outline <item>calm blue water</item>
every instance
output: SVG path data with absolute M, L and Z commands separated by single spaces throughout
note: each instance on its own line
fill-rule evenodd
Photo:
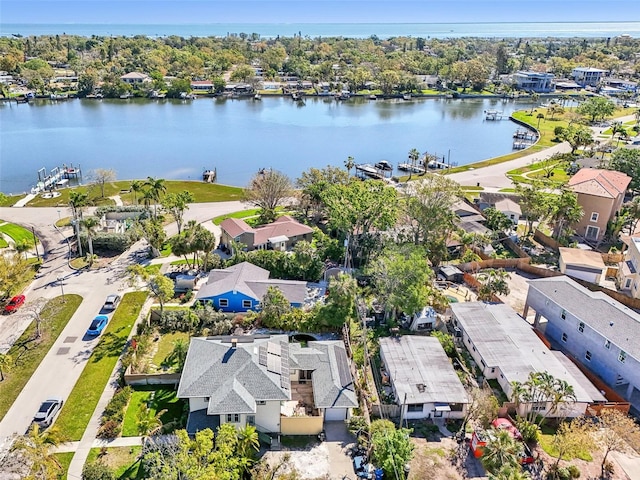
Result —
M 370 101 L 362 99 L 339 102 L 330 98 L 307 99 L 306 105 L 300 106 L 288 98 L 265 98 L 261 101 L 245 100 L 217 100 L 208 98 L 190 101 L 112 100 L 71 100 L 64 102 L 39 101 L 32 104 L 0 103 L 0 191 L 11 194 L 26 191 L 36 182 L 38 169 L 45 167 L 49 170 L 64 163 L 80 164 L 84 173 L 97 168 L 115 168 L 119 179 L 143 178 L 151 176 L 173 179 L 199 179 L 203 170 L 216 167 L 220 183 L 245 186 L 258 169 L 272 167 L 294 178 L 309 167 L 342 166 L 347 156 L 354 156 L 357 163 L 374 163 L 384 158 L 395 165 L 405 161 L 411 148 L 449 157 L 452 163 L 465 164 L 512 152 L 512 135 L 518 126 L 509 121 L 484 121 L 483 110 L 498 109 L 507 113 L 528 107 L 526 103 L 503 102 L 496 99 Z
M 257 33 L 263 37 L 292 36 L 301 32 L 303 36 L 318 37 L 340 36 L 360 38 L 365 38 L 375 34 L 381 38 L 404 36 L 441 38 L 476 37 L 494 38 L 515 37 L 610 37 L 626 34 L 640 38 L 640 21 L 631 22 L 523 23 L 362 23 L 345 23 L 237 24 L 95 24 L 0 24 L 0 35 L 19 34 L 25 36 L 31 35 L 68 34 L 87 36 L 124 36 L 143 35 L 152 37 L 173 35 L 186 36 L 224 36 L 230 33 Z

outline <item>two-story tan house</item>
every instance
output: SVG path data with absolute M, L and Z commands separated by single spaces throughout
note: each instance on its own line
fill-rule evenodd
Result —
M 623 203 L 625 192 L 631 180 L 626 174 L 611 170 L 587 168 L 582 168 L 568 181 L 568 187 L 577 194 L 579 204 L 584 212 L 582 219 L 574 227 L 577 234 L 590 241 L 599 242 L 603 239 L 609 220 L 613 219 Z

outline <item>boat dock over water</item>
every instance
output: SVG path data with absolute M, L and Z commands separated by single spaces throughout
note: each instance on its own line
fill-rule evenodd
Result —
M 65 187 L 69 185 L 70 180 L 79 180 L 81 177 L 81 170 L 79 165 L 74 167 L 73 164 L 67 166 L 64 163 L 62 167 L 55 167 L 47 174 L 46 168 L 41 168 L 37 173 L 38 177 L 38 181 L 35 186 L 31 189 L 31 193 L 35 195 L 47 191 L 52 191 L 56 189 Z
M 507 119 L 508 117 L 502 112 L 504 111 L 490 110 L 486 110 L 485 113 L 485 120 L 493 121 Z
M 355 166 L 356 174 L 362 178 L 367 177 L 377 179 L 381 179 L 385 178 L 384 170 L 375 167 L 370 164 L 360 164 Z

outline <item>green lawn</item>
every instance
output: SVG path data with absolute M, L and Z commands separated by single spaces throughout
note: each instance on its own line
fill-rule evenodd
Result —
M 104 450 L 105 453 L 101 455 L 102 448 L 92 448 L 87 458 L 87 463 L 99 460 L 112 468 L 115 474 L 115 478 L 119 480 L 133 480 L 145 478 L 141 463 L 137 461 L 142 449 L 142 446 L 132 446 L 130 447 L 111 447 Z
M 27 242 L 30 246 L 34 247 L 34 236 L 33 232 L 25 228 L 15 224 L 9 223 L 0 226 L 0 232 L 1 232 L 9 236 L 18 244 L 23 242 Z
M 157 386 L 140 386 L 135 388 L 126 411 L 122 431 L 122 437 L 139 436 L 137 425 L 137 415 L 141 405 L 146 403 L 154 415 L 159 411 L 166 409 L 167 410 L 160 418 L 164 426 L 165 425 L 176 420 L 180 420 L 183 410 L 184 401 L 176 397 L 176 391 L 172 388 L 164 388 Z
M 259 213 L 260 209 L 248 209 L 250 210 L 245 210 L 219 216 L 212 219 L 212 222 L 216 225 L 220 225 L 225 219 L 230 218 L 243 219 L 248 217 L 257 216 Z
M 35 321 L 31 324 L 8 352 L 14 363 L 9 372 L 5 372 L 5 380 L 0 382 L 0 421 L 4 417 L 11 406 L 40 363 L 60 334 L 82 301 L 82 296 L 67 293 L 64 304 L 61 297 L 56 297 L 48 302 L 41 313 L 42 323 L 42 336 L 38 342 L 28 342 L 35 335 Z
M 54 453 L 53 455 L 57 460 L 60 464 L 61 470 L 57 477 L 60 480 L 65 480 L 67 477 L 68 469 L 74 455 L 74 452 L 66 452 L 64 453 Z
M 147 297 L 147 292 L 131 292 L 125 294 L 121 302 L 100 338 L 81 375 L 64 405 L 56 423 L 61 431 L 65 435 L 72 441 L 80 440 L 116 363 L 123 350 L 130 332 Z
M 144 267 L 145 272 L 146 271 L 151 275 L 155 275 L 159 273 L 162 266 L 161 264 L 151 264 Z
M 541 433 L 539 436 L 539 444 L 544 451 L 549 455 L 555 458 L 559 457 L 557 449 L 553 446 L 553 438 L 555 434 L 554 430 L 544 425 L 543 425 L 541 429 Z M 577 458 L 587 462 L 592 462 L 593 458 L 590 453 L 586 451 L 583 451 L 578 453 L 578 455 L 574 458 Z M 562 460 L 569 461 L 575 457 L 569 457 L 565 455 L 562 458 Z
M 151 361 L 152 364 L 156 366 L 160 371 L 164 365 L 169 369 L 170 369 L 175 365 L 166 363 L 165 360 L 172 351 L 174 342 L 179 339 L 185 340 L 188 345 L 190 337 L 189 333 L 185 332 L 171 332 L 173 333 L 162 334 L 157 344 L 157 349 Z
M 18 195 L 4 196 L 0 196 L 0 207 L 8 207 L 12 206 L 18 201 L 25 196 L 20 194 Z
M 0 235 L 0 248 L 7 248 L 9 245 L 7 241 L 2 237 Z
M 133 193 L 128 193 L 131 183 L 128 179 L 110 183 L 105 185 L 104 199 L 101 195 L 101 191 L 99 187 L 91 185 L 63 189 L 59 190 L 61 197 L 46 199 L 38 196 L 27 204 L 31 207 L 50 206 L 68 207 L 70 191 L 87 192 L 93 205 L 114 205 L 114 201 L 106 197 L 119 195 L 125 205 L 135 203 Z M 165 185 L 168 193 L 177 193 L 187 189 L 193 194 L 196 203 L 242 200 L 243 196 L 242 188 L 196 181 L 188 181 L 166 180 Z M 14 196 L 4 202 L 9 206 L 14 204 L 21 196 Z

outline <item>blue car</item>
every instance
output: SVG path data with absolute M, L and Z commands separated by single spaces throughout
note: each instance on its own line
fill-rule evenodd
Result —
M 89 336 L 98 336 L 103 331 L 106 326 L 108 322 L 108 317 L 105 315 L 99 315 L 95 317 L 86 333 Z

